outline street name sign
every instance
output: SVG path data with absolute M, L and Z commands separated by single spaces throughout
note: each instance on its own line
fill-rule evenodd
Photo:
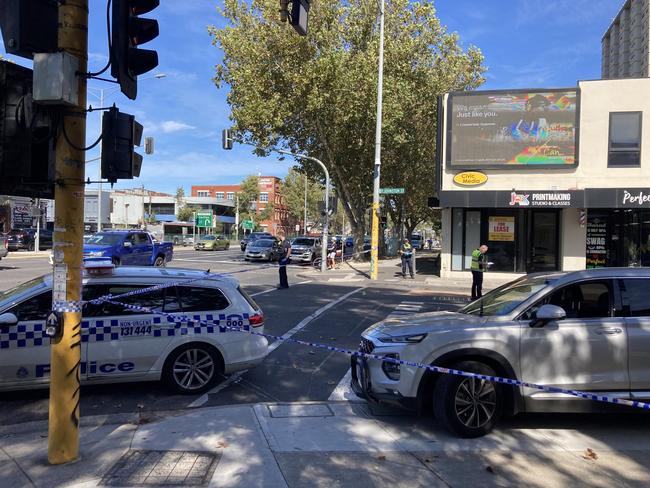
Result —
M 402 188 L 380 188 L 379 193 L 380 195 L 397 194 L 404 194 L 406 189 Z

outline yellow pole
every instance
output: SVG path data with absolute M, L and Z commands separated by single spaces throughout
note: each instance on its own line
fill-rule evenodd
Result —
M 71 146 L 65 136 L 78 148 L 85 147 L 86 129 L 86 78 L 79 76 L 78 107 L 66 108 L 59 129 L 56 145 L 55 227 L 54 232 L 55 249 L 54 300 L 63 300 L 73 307 L 81 298 L 85 157 L 84 152 Z M 51 464 L 63 464 L 77 459 L 79 446 L 79 423 L 81 336 L 81 311 L 63 313 L 63 336 L 52 341 L 49 414 L 48 459 Z M 58 36 L 59 48 L 70 53 L 79 59 L 79 73 L 87 73 L 88 13 L 88 0 L 67 0 L 59 5 L 59 27 Z
M 378 255 L 379 248 L 379 216 L 380 206 L 379 202 L 373 202 L 372 208 L 371 231 L 371 280 L 378 280 L 379 254 Z

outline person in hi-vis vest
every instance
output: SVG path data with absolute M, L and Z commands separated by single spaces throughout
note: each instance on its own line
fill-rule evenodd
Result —
M 486 270 L 487 272 L 488 264 L 487 256 L 488 246 L 484 244 L 472 252 L 471 268 L 472 278 L 471 299 L 473 300 L 482 297 L 482 293 L 483 275 Z

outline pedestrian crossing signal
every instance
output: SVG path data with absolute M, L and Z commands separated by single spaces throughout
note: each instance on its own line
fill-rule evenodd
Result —
M 233 138 L 233 134 L 231 129 L 226 129 L 222 130 L 222 146 L 224 150 L 232 150 L 233 146 L 234 139 Z

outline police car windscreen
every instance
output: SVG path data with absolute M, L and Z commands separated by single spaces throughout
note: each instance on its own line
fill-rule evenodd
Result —
M 9 301 L 20 295 L 26 291 L 32 289 L 32 288 L 36 289 L 45 288 L 46 286 L 44 276 L 42 276 L 26 282 L 19 285 L 3 292 L 0 292 L 0 302 Z

